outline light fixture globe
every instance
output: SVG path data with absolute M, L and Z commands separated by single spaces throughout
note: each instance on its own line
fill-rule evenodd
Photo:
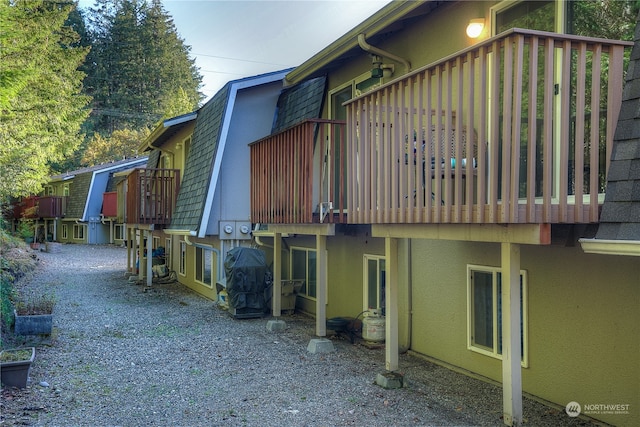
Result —
M 484 28 L 484 18 L 479 18 L 477 19 L 471 19 L 466 29 L 466 33 L 468 37 L 474 39 L 479 37 L 482 32 Z

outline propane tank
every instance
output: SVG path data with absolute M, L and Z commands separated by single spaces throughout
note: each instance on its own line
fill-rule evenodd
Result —
M 362 336 L 365 341 L 376 342 L 384 342 L 386 334 L 385 327 L 385 318 L 378 314 L 377 310 L 369 310 L 368 315 L 363 318 L 362 325 Z

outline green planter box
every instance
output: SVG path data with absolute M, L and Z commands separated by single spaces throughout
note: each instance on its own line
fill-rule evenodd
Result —
M 3 360 L 3 355 L 20 351 L 29 350 L 29 357 L 21 360 L 14 361 L 0 362 L 0 380 L 3 385 L 9 387 L 14 387 L 25 388 L 27 383 L 31 365 L 35 357 L 35 347 L 30 347 L 25 349 L 12 349 L 0 351 L 0 360 Z
M 15 318 L 14 329 L 16 335 L 51 335 L 52 332 L 53 314 L 33 315 L 19 315 L 14 311 Z

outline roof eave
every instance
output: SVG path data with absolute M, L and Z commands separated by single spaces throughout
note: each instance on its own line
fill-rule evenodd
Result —
M 368 37 L 376 34 L 400 18 L 417 8 L 421 6 L 425 2 L 417 1 L 392 1 L 369 18 L 358 25 L 286 75 L 285 80 L 285 85 L 292 85 L 301 82 L 319 69 L 324 67 L 339 58 L 350 50 L 358 46 L 358 34 L 364 34 Z

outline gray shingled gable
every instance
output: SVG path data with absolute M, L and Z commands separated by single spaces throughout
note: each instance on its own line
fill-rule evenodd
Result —
M 191 141 L 191 145 L 176 204 L 176 208 L 169 229 L 197 231 L 201 218 L 212 171 L 214 157 L 218 146 L 223 123 L 224 115 L 232 83 L 228 83 L 209 101 L 199 110 Z
M 299 123 L 308 118 L 319 118 L 324 98 L 326 82 L 326 77 L 322 76 L 314 79 L 308 80 L 283 91 L 278 99 L 276 115 L 271 133 L 277 133 L 287 128 Z
M 83 217 L 86 202 L 91 181 L 93 176 L 93 171 L 76 174 L 71 184 L 70 183 L 69 197 L 67 201 L 66 218 L 79 219 Z
M 595 239 L 612 240 L 627 240 L 640 241 L 640 21 L 637 22 L 635 31 L 634 44 L 631 54 L 631 59 L 627 73 L 621 109 L 615 135 L 610 167 L 607 178 L 607 186 L 605 200 L 601 214 L 599 228 Z

